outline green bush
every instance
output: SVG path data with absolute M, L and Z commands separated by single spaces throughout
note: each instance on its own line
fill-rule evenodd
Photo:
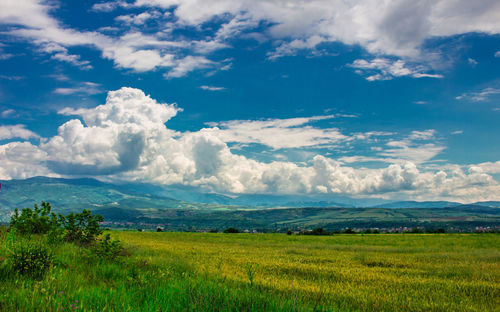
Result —
M 22 243 L 14 247 L 8 254 L 8 260 L 11 264 L 12 269 L 16 272 L 24 275 L 28 275 L 36 278 L 40 278 L 51 268 L 54 260 L 52 253 L 47 247 L 39 243 L 34 243 L 31 242 L 27 243 Z
M 66 241 L 74 242 L 82 244 L 88 244 L 94 241 L 97 236 L 103 233 L 99 223 L 105 219 L 100 215 L 92 215 L 91 211 L 87 210 L 83 210 L 82 213 L 72 213 L 63 218 L 61 215 L 61 222 L 65 231 L 64 237 Z
M 226 229 L 222 232 L 225 233 L 237 233 L 241 232 L 237 229 L 233 227 L 231 227 Z
M 123 255 L 124 247 L 123 249 L 122 243 L 118 240 L 111 240 L 110 234 L 106 234 L 105 238 L 92 247 L 92 251 L 93 255 L 97 256 L 100 260 L 115 260 Z
M 56 229 L 60 226 L 60 221 L 57 215 L 51 211 L 52 208 L 50 203 L 42 201 L 41 208 L 36 204 L 34 205 L 34 209 L 28 208 L 23 208 L 19 215 L 19 209 L 15 208 L 14 214 L 11 218 L 10 227 L 16 229 L 21 234 L 46 234 Z

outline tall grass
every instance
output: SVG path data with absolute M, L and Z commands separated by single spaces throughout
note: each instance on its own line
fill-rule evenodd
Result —
M 55 258 L 53 266 L 40 280 L 10 272 L 7 267 L 0 271 L 0 311 L 273 311 L 498 311 L 500 303 L 500 234 L 434 235 L 344 235 L 319 237 L 272 234 L 218 234 L 127 232 L 113 232 L 113 236 L 121 240 L 130 254 L 119 261 L 99 261 L 86 255 L 81 247 L 64 243 L 51 247 Z M 6 234 L 0 230 L 0 260 L 6 262 Z

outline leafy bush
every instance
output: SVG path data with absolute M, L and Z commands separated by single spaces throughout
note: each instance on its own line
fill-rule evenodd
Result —
M 237 229 L 233 227 L 231 227 L 226 229 L 222 232 L 225 233 L 237 233 L 241 232 Z
M 119 257 L 123 255 L 123 251 L 124 249 L 121 242 L 118 240 L 111 240 L 110 234 L 106 234 L 105 238 L 97 244 L 92 248 L 92 253 L 100 259 L 103 260 L 115 260 Z
M 45 234 L 58 228 L 60 225 L 59 219 L 55 213 L 51 212 L 52 207 L 51 207 L 50 203 L 42 201 L 41 208 L 36 204 L 34 205 L 34 209 L 28 208 L 23 208 L 20 215 L 19 213 L 19 209 L 15 208 L 14 214 L 11 218 L 10 227 L 16 229 L 21 234 Z
M 103 232 L 101 228 L 99 223 L 105 219 L 100 215 L 92 215 L 91 210 L 83 210 L 82 213 L 72 213 L 63 218 L 61 215 L 61 222 L 65 231 L 64 237 L 66 241 L 74 242 L 82 244 L 88 244 L 95 240 L 95 238 Z
M 51 251 L 44 245 L 37 243 L 26 243 L 28 244 L 21 243 L 13 248 L 8 255 L 8 260 L 11 264 L 14 271 L 24 275 L 27 275 L 38 278 L 43 276 L 51 267 L 54 260 Z

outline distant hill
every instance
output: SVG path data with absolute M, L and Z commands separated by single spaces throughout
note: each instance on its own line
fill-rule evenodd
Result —
M 477 202 L 472 204 L 482 206 L 489 207 L 493 207 L 500 208 L 500 201 L 485 201 L 483 202 Z
M 36 202 L 49 201 L 57 212 L 65 213 L 85 209 L 96 211 L 111 209 L 118 209 L 124 213 L 129 210 L 128 214 L 135 210 L 148 211 L 153 215 L 157 210 L 174 209 L 194 210 L 199 209 L 209 209 L 213 210 L 226 209 L 233 209 L 233 207 L 214 204 L 199 203 L 195 204 L 165 196 L 155 195 L 162 190 L 149 185 L 118 185 L 105 183 L 92 179 L 65 179 L 41 177 L 36 177 L 23 180 L 0 181 L 2 187 L 0 191 L 0 221 L 8 221 L 10 212 L 15 208 L 33 207 Z
M 13 209 L 29 207 L 42 201 L 49 201 L 57 212 L 65 213 L 89 209 L 104 216 L 106 221 L 130 224 L 162 224 L 172 229 L 195 229 L 222 228 L 226 226 L 269 229 L 280 227 L 307 227 L 322 226 L 332 228 L 362 226 L 375 226 L 416 225 L 426 223 L 481 225 L 499 225 L 500 202 L 482 202 L 463 205 L 456 202 L 439 201 L 425 202 L 410 201 L 390 202 L 378 199 L 358 199 L 334 195 L 278 195 L 260 194 L 228 195 L 213 193 L 206 193 L 194 187 L 178 186 L 165 187 L 147 184 L 123 184 L 119 185 L 101 182 L 94 179 L 64 179 L 41 177 L 35 177 L 30 179 L 1 181 L 2 185 L 0 192 L 0 222 L 7 222 Z
M 371 207 L 376 208 L 441 208 L 458 206 L 463 204 L 457 202 L 441 201 L 425 201 L 421 202 L 415 201 L 397 201 L 399 202 L 394 202 L 377 205 Z

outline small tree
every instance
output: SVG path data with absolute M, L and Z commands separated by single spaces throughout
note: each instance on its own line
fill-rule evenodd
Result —
M 99 223 L 105 219 L 100 215 L 92 215 L 90 210 L 83 210 L 82 213 L 72 213 L 64 217 L 61 216 L 62 223 L 65 230 L 64 238 L 68 241 L 75 242 L 83 244 L 87 244 L 91 242 L 99 235 L 103 232 L 101 228 Z
M 225 233 L 237 233 L 241 232 L 237 229 L 233 227 L 231 227 L 226 229 L 222 232 Z
M 42 201 L 41 207 L 34 203 L 34 209 L 28 208 L 23 208 L 20 215 L 19 213 L 19 209 L 16 208 L 10 222 L 10 227 L 14 228 L 21 234 L 45 234 L 56 229 L 60 226 L 60 221 L 55 213 L 51 212 L 52 208 L 50 203 Z

